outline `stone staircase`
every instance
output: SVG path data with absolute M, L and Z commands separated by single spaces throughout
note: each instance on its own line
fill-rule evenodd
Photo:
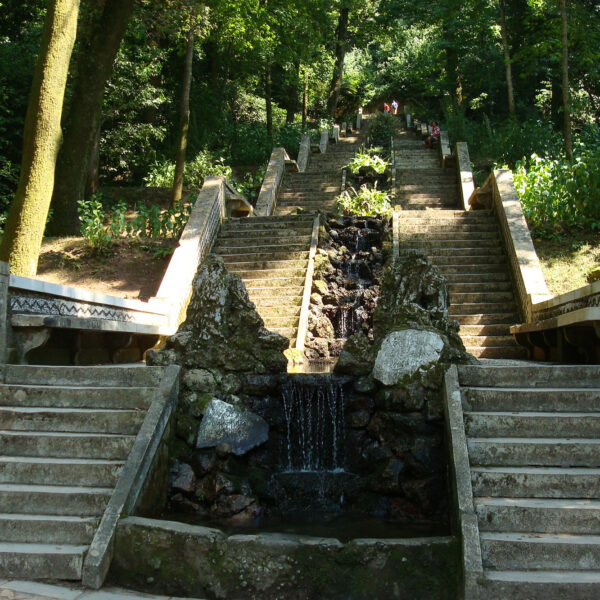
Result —
M 277 201 L 275 215 L 295 214 L 301 211 L 316 212 L 320 211 L 329 212 L 336 212 L 336 196 L 340 194 L 342 179 L 342 168 L 351 161 L 358 148 L 359 136 L 350 136 L 340 139 L 338 143 L 328 145 L 326 153 L 322 154 L 318 153 L 312 154 L 306 171 L 302 173 L 292 172 L 285 173 Z
M 497 223 L 491 211 L 438 210 L 404 210 L 399 213 L 401 248 L 415 248 L 424 251 L 447 279 L 450 296 L 449 316 L 460 323 L 460 334 L 468 352 L 478 358 L 525 358 L 526 350 L 517 345 L 509 331 L 509 326 L 520 321 L 514 299 L 508 264 L 499 235 Z
M 454 169 L 441 167 L 437 149 L 424 149 L 422 140 L 416 139 L 415 135 L 409 132 L 405 132 L 400 136 L 394 139 L 394 146 L 396 181 L 394 195 L 397 203 L 403 207 L 411 210 L 420 209 L 435 209 L 456 208 L 458 204 L 457 175 Z
M 81 580 L 84 559 L 148 409 L 154 398 L 164 370 L 160 367 L 42 367 L 6 365 L 4 369 L 0 393 L 0 578 L 55 579 Z
M 244 282 L 250 298 L 265 323 L 266 328 L 294 340 L 297 332 L 313 228 L 314 215 L 289 215 L 240 219 L 230 219 L 223 223 L 213 251 L 223 257 L 229 272 L 239 274 Z
M 474 508 L 477 516 L 484 575 L 481 598 L 488 600 L 588 600 L 600 598 L 600 367 L 552 366 L 459 367 L 459 379 L 470 468 Z

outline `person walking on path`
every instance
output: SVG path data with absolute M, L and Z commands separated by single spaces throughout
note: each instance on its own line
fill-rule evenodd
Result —
M 396 115 L 397 115 L 399 106 L 398 102 L 394 99 L 392 102 L 391 106 L 393 110 L 393 114 Z
M 383 112 L 385 113 L 389 113 L 390 111 L 390 107 L 386 101 L 384 104 L 384 108 Z

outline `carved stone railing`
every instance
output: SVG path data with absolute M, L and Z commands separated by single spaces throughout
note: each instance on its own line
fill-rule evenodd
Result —
M 184 319 L 192 288 L 192 282 L 201 261 L 211 250 L 223 219 L 234 211 L 251 214 L 252 208 L 240 194 L 221 177 L 208 177 L 204 183 L 166 271 L 157 294 L 147 302 L 120 298 L 74 287 L 57 285 L 39 280 L 8 275 L 8 265 L 0 263 L 0 314 L 5 330 L 0 332 L 0 360 L 6 360 L 8 346 L 15 351 L 20 362 L 24 362 L 27 353 L 47 343 L 53 331 L 76 330 L 78 338 L 72 342 L 81 347 L 81 339 L 98 334 L 120 334 L 120 341 L 110 340 L 108 359 L 119 363 L 117 355 L 134 362 L 135 357 L 156 343 L 160 336 L 172 335 Z
M 480 190 L 473 192 L 467 202 L 469 208 L 492 208 L 496 215 L 508 257 L 522 321 L 531 322 L 533 315 L 533 305 L 553 297 L 548 290 L 522 209 L 515 189 L 511 172 L 507 170 L 494 170 Z
M 298 169 L 299 172 L 305 172 L 308 165 L 309 159 L 311 152 L 311 140 L 309 134 L 303 134 L 300 144 L 299 149 L 297 161 Z
M 467 143 L 465 142 L 458 142 L 455 147 L 454 156 L 456 160 L 456 167 L 459 180 L 459 194 L 463 210 L 469 210 L 469 199 L 475 190 L 475 186 Z
M 447 166 L 452 154 L 450 145 L 449 140 L 448 131 L 440 131 L 440 155 L 441 159 L 442 167 L 446 167 Z

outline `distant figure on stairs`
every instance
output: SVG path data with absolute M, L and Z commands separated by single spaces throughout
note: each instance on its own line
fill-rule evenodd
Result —
M 390 107 L 388 103 L 386 101 L 384 104 L 384 108 L 383 112 L 386 113 L 390 113 Z
M 395 115 L 399 114 L 398 113 L 399 104 L 398 104 L 397 100 L 393 99 L 391 106 L 393 111 L 394 116 Z
M 430 130 L 430 134 L 424 142 L 423 146 L 427 148 L 433 148 L 436 143 L 439 142 L 440 134 L 440 129 L 436 121 L 431 121 L 430 124 L 431 129 Z

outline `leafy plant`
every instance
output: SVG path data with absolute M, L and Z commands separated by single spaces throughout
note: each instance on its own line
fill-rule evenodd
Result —
M 398 118 L 392 114 L 376 112 L 369 120 L 369 133 L 372 140 L 387 140 L 391 137 L 396 134 L 398 126 Z
M 354 157 L 352 161 L 345 166 L 354 174 L 374 174 L 381 175 L 385 173 L 389 163 L 379 156 L 379 155 L 368 152 L 358 152 Z
M 360 187 L 358 192 L 352 187 L 345 191 L 337 197 L 337 205 L 345 214 L 358 216 L 375 215 L 382 215 L 389 214 L 392 209 L 389 196 L 386 192 L 378 190 L 376 184 L 371 188 L 365 184 Z
M 89 200 L 81 200 L 78 202 L 79 212 L 79 217 L 81 224 L 81 230 L 82 236 L 86 238 L 91 248 L 96 251 L 104 251 L 112 246 L 113 238 L 113 234 L 111 230 L 105 226 L 106 216 L 101 199 L 101 194 L 97 194 Z

